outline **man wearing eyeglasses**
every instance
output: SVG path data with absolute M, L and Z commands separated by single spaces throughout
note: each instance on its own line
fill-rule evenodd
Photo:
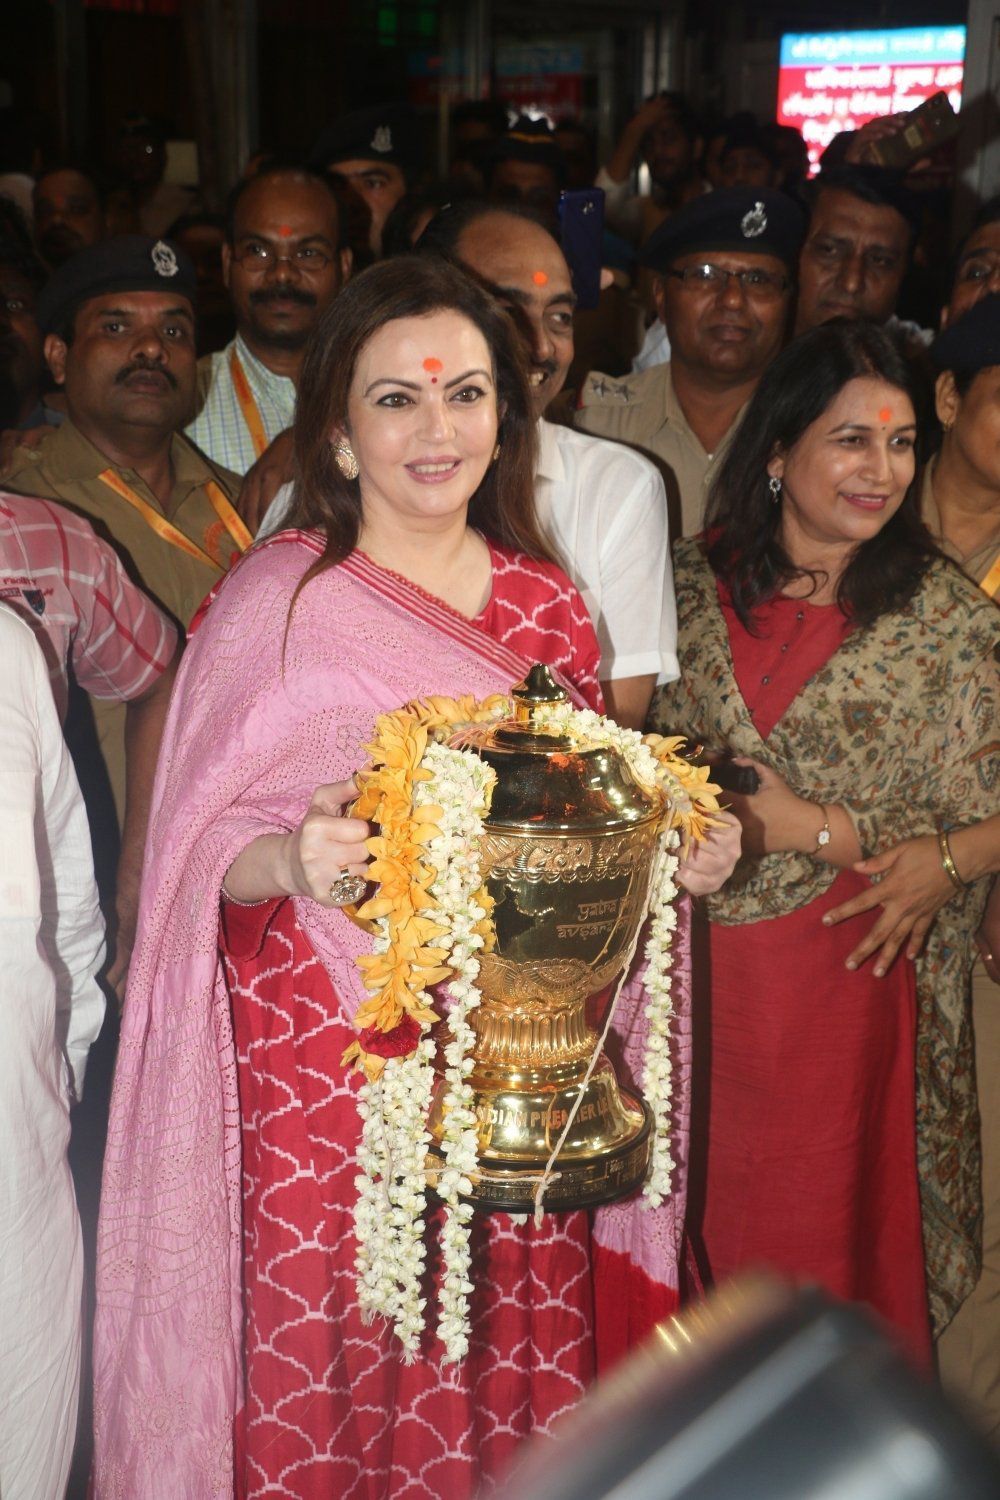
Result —
M 233 303 L 238 334 L 227 347 L 200 362 L 199 375 L 204 401 L 186 433 L 213 461 L 244 475 L 294 419 L 296 390 L 306 343 L 314 324 L 351 274 L 351 252 L 344 239 L 345 224 L 330 180 L 305 169 L 278 167 L 265 170 L 237 185 L 229 204 L 222 270 Z
M 794 271 L 803 234 L 802 214 L 791 200 L 777 191 L 736 187 L 699 197 L 679 210 L 651 236 L 639 260 L 655 272 L 654 299 L 670 345 L 671 360 L 619 380 L 593 371 L 583 385 L 574 422 L 582 430 L 630 444 L 657 462 L 666 480 L 671 536 L 696 534 L 701 528 L 706 494 L 762 373 L 782 347 L 790 319 Z

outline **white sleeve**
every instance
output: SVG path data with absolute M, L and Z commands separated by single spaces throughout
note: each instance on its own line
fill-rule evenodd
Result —
M 601 608 L 597 630 L 602 653 L 601 678 L 611 680 L 655 673 L 659 684 L 678 678 L 676 605 L 669 545 L 667 504 L 663 480 L 653 466 L 645 463 L 626 490 L 616 492 L 613 485 L 602 485 Z
M 99 907 L 88 821 L 76 775 L 61 731 L 43 659 L 36 646 L 35 665 L 35 709 L 38 728 L 41 789 L 35 816 L 35 844 L 40 884 L 41 931 L 40 942 L 56 980 L 57 1039 L 69 1063 L 74 1098 L 80 1099 L 88 1051 L 101 1029 L 106 1003 L 95 978 L 104 958 L 104 924 Z
M 608 228 L 632 243 L 637 245 L 641 237 L 643 225 L 642 212 L 642 201 L 639 195 L 633 194 L 630 179 L 616 182 L 603 166 L 597 172 L 594 185 L 605 193 L 605 216 Z
M 282 529 L 285 524 L 285 519 L 291 504 L 293 489 L 292 483 L 286 483 L 277 490 L 264 515 L 258 528 L 255 539 L 260 540 Z

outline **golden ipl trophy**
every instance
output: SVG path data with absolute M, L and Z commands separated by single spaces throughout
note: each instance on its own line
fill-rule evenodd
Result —
M 651 870 L 664 808 L 663 794 L 639 784 L 623 757 L 612 748 L 575 749 L 569 738 L 543 730 L 535 721 L 540 706 L 567 698 L 542 665 L 514 690 L 515 716 L 498 724 L 465 728 L 451 742 L 476 751 L 498 775 L 481 850 L 483 876 L 494 902 L 495 948 L 480 958 L 481 1006 L 469 1017 L 476 1034 L 471 1082 L 478 1121 L 480 1171 L 471 1199 L 479 1211 L 526 1212 L 533 1207 L 538 1182 L 578 1098 L 579 1105 L 545 1191 L 544 1208 L 567 1210 L 604 1203 L 632 1192 L 645 1178 L 649 1158 L 651 1114 L 643 1099 L 621 1085 L 603 1052 L 587 1077 L 598 1038 L 587 1017 L 588 1002 L 618 980 L 645 915 Z M 433 1140 L 442 1136 L 440 1087 L 428 1121 Z

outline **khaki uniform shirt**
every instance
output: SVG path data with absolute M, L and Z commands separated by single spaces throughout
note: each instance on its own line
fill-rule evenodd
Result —
M 599 372 L 591 372 L 581 390 L 573 425 L 591 434 L 621 441 L 637 449 L 655 462 L 663 475 L 667 496 L 671 539 L 698 534 L 703 528 L 705 503 L 709 486 L 732 441 L 745 407 L 713 454 L 707 453 L 688 423 L 675 394 L 669 362 L 621 379 L 613 379 Z
M 932 461 L 924 471 L 921 494 L 921 511 L 923 520 L 943 551 L 957 562 L 974 581 L 981 585 L 1000 557 L 1000 512 L 996 518 L 996 524 L 981 545 L 971 553 L 963 554 L 941 535 L 941 520 L 933 492 L 933 477 L 935 465 Z M 991 592 L 1000 601 L 1000 588 Z
M 235 498 L 241 482 L 237 476 L 208 462 L 182 435 L 173 437 L 174 488 L 164 513 L 169 521 L 218 562 L 216 568 L 201 562 L 158 535 L 141 514 L 98 477 L 109 467 L 145 501 L 161 512 L 159 502 L 134 470 L 117 468 L 68 419 L 35 449 L 16 448 L 13 466 L 4 478 L 4 486 L 15 492 L 58 500 L 85 517 L 118 554 L 127 572 L 184 630 L 200 603 L 238 555 L 238 549 L 212 508 L 204 487 L 212 479 L 229 499 Z M 95 725 L 119 820 L 124 808 L 125 774 L 124 736 L 125 706 L 119 702 L 91 698 Z

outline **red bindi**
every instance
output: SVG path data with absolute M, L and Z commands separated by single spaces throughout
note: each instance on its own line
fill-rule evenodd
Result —
M 891 420 L 892 412 L 889 407 L 883 407 L 878 414 L 880 422 L 886 424 Z
M 289 225 L 282 224 L 278 226 L 278 233 L 283 238 L 287 238 L 291 236 L 293 231 Z
M 543 270 L 536 270 L 532 275 L 532 280 L 538 287 L 543 287 L 548 284 L 549 277 Z

